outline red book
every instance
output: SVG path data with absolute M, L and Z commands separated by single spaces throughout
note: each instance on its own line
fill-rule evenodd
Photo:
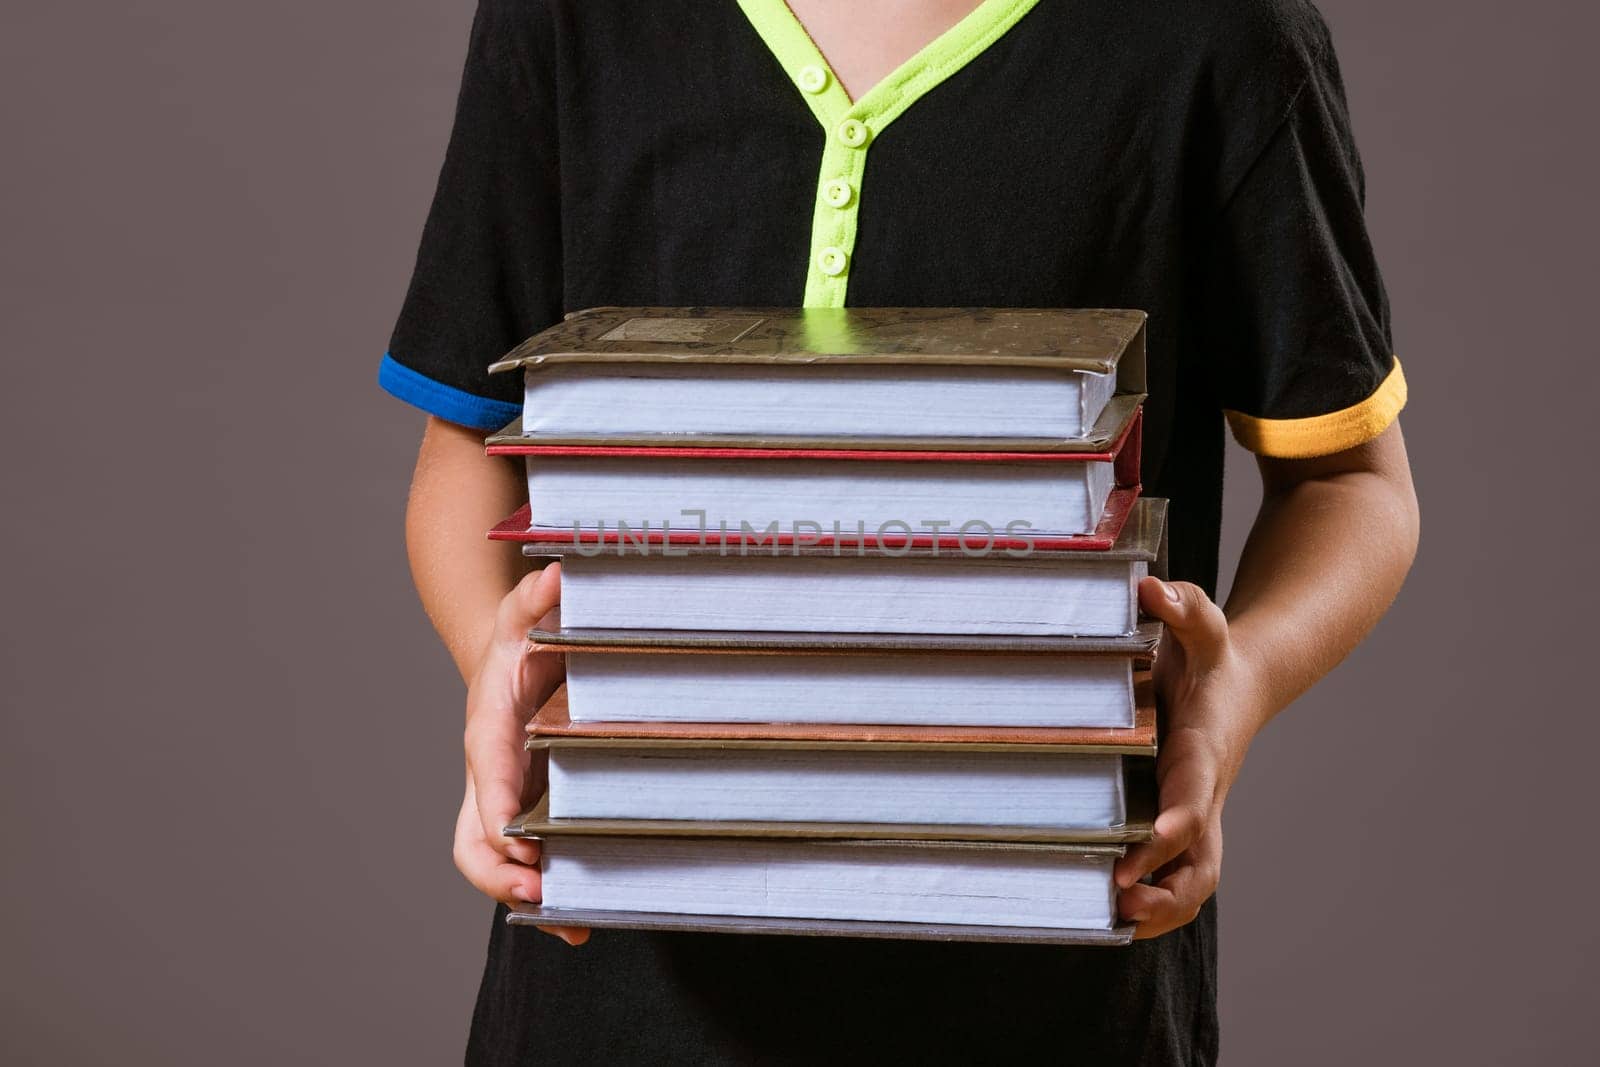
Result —
M 487 454 L 522 457 L 528 462 L 530 498 L 539 508 L 523 507 L 490 531 L 490 538 L 539 545 L 688 546 L 755 552 L 834 550 L 838 553 L 952 551 L 1106 550 L 1113 546 L 1138 495 L 1142 411 L 1135 407 L 1111 445 L 1102 451 L 965 451 L 548 445 L 492 439 Z

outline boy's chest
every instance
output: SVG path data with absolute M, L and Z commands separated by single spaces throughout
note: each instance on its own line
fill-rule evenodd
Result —
M 1081 302 L 1163 266 L 1181 229 L 1182 106 L 1153 58 L 1111 58 L 1092 42 L 1058 31 L 1042 6 L 962 60 L 900 67 L 905 89 L 851 99 L 799 24 L 764 28 L 736 9 L 694 25 L 693 48 L 652 47 L 648 17 L 628 35 L 611 26 L 611 61 L 576 56 L 563 68 L 560 148 L 565 275 L 576 300 L 607 293 L 644 302 L 874 302 L 880 304 L 1055 304 L 1070 295 Z M 850 144 L 850 122 L 860 117 L 862 144 Z
M 819 256 L 841 252 L 826 263 L 836 302 L 891 304 L 1054 304 L 1071 294 L 1081 304 L 1102 288 L 1111 296 L 1170 261 L 1181 228 L 1183 124 L 1141 71 L 1116 69 L 1041 33 L 1005 35 L 894 112 L 889 123 L 845 96 L 830 113 L 808 89 L 836 77 L 819 57 L 775 55 L 749 28 L 735 25 L 697 49 L 642 50 L 623 75 L 583 73 L 567 93 L 561 131 L 562 207 L 566 276 L 578 299 L 597 294 L 596 286 L 642 302 L 818 303 Z M 867 119 L 866 144 L 848 146 L 841 131 L 855 114 Z
M 1075 112 L 1041 102 L 970 101 L 960 108 L 929 98 L 877 138 L 859 173 L 844 179 L 823 155 L 823 132 L 809 116 L 770 98 L 726 109 L 687 108 L 563 146 L 563 217 L 568 251 L 597 269 L 613 270 L 621 259 L 647 263 L 656 278 L 677 278 L 732 264 L 751 281 L 775 272 L 791 281 L 780 303 L 794 303 L 818 245 L 819 205 L 844 200 L 850 209 L 849 277 L 856 295 L 888 269 L 907 282 L 920 270 L 925 283 L 948 282 L 949 294 L 876 300 L 881 303 L 1024 303 L 1037 285 L 1039 301 L 1071 279 L 1099 276 L 1161 257 L 1180 233 L 1181 183 L 1164 173 L 1158 129 L 1110 120 L 1105 111 L 1080 102 Z

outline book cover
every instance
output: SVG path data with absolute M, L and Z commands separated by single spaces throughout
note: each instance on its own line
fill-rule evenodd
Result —
M 528 748 L 542 748 L 564 745 L 620 745 L 669 749 L 679 747 L 746 745 L 774 748 L 852 748 L 870 744 L 908 751 L 943 746 L 980 751 L 998 751 L 1017 745 L 1153 757 L 1157 751 L 1156 709 L 1153 683 L 1149 672 L 1140 672 L 1135 679 L 1135 719 L 1132 728 L 859 725 L 843 724 L 636 722 L 571 722 L 564 685 L 539 710 L 527 726 Z
M 724 527 L 670 528 L 664 517 L 659 525 L 643 516 L 638 527 L 614 525 L 597 528 L 566 526 L 533 527 L 531 508 L 525 504 L 489 532 L 488 538 L 553 548 L 563 545 L 628 548 L 646 551 L 652 546 L 712 548 L 731 553 L 772 553 L 799 549 L 898 554 L 909 551 L 972 552 L 1013 552 L 1108 551 L 1116 545 L 1140 495 L 1142 410 L 1135 408 L 1108 450 L 1092 452 L 966 452 L 852 449 L 763 449 L 708 447 L 656 447 L 530 444 L 489 446 L 488 454 L 536 457 L 619 459 L 723 462 L 731 459 L 754 462 L 793 459 L 830 462 L 979 463 L 1110 463 L 1112 488 L 1092 531 L 1078 534 L 1012 534 L 991 528 L 987 533 L 858 531 L 824 528 L 804 533 L 778 528 L 751 533 Z

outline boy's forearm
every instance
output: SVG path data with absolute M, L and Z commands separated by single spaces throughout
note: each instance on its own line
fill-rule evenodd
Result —
M 1261 461 L 1265 498 L 1244 550 L 1226 606 L 1231 642 L 1249 668 L 1258 700 L 1245 702 L 1234 725 L 1247 738 L 1336 665 L 1366 636 L 1395 598 L 1412 563 L 1417 548 L 1419 516 L 1403 441 L 1397 424 L 1365 446 L 1321 460 Z
M 514 545 L 488 541 L 485 532 L 521 504 L 526 485 L 514 463 L 484 455 L 480 433 L 430 416 L 426 426 L 411 487 L 406 516 L 407 549 L 414 580 L 425 610 L 464 678 L 470 681 L 492 630 L 499 602 L 529 569 Z

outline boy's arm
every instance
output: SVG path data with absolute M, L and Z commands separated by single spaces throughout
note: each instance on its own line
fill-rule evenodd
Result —
M 1139 923 L 1138 937 L 1153 937 L 1190 921 L 1215 889 L 1221 872 L 1221 808 L 1252 739 L 1266 722 L 1340 662 L 1374 626 L 1398 592 L 1416 552 L 1419 528 L 1418 509 L 1400 427 L 1397 422 L 1368 443 L 1330 456 L 1304 460 L 1260 459 L 1264 498 L 1241 558 L 1226 608 L 1220 610 L 1196 585 L 1147 579 L 1140 587 L 1141 604 L 1170 628 L 1156 668 L 1166 726 L 1159 763 L 1160 803 L 1155 842 L 1132 849 L 1117 867 L 1121 915 Z M 1154 872 L 1154 885 L 1134 884 Z
M 406 541 L 413 578 L 427 614 L 466 682 L 473 679 L 491 632 L 499 603 L 529 569 L 514 545 L 488 541 L 484 533 L 520 505 L 527 490 L 516 466 L 502 459 L 485 456 L 482 433 L 432 416 L 428 417 L 410 490 L 406 516 Z

